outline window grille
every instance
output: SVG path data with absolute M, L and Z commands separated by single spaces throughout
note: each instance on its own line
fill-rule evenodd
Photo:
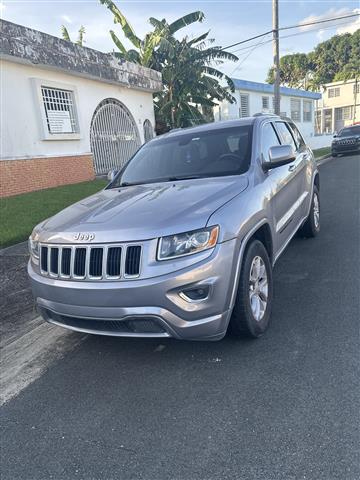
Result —
M 335 111 L 335 119 L 336 121 L 341 120 L 351 120 L 352 118 L 352 106 L 347 106 L 345 107 L 336 108 Z
M 304 99 L 303 104 L 303 121 L 306 122 L 311 122 L 312 120 L 312 102 L 310 101 L 305 101 Z
M 340 96 L 340 87 L 335 87 L 337 88 L 329 88 L 328 93 L 328 98 L 332 98 Z
M 241 118 L 246 117 L 247 117 L 250 115 L 249 110 L 249 95 L 245 94 L 241 94 L 240 97 L 240 112 L 239 110 L 240 116 Z
M 41 89 L 47 124 L 49 133 L 54 134 L 78 133 L 78 126 L 75 108 L 74 95 L 72 91 L 43 86 L 42 85 Z
M 262 99 L 262 106 L 263 110 L 268 110 L 269 108 L 269 97 L 265 96 L 263 96 Z
M 360 92 L 360 81 L 359 81 L 355 83 L 353 87 L 353 93 L 355 94 L 359 94 Z
M 301 101 L 297 99 L 291 99 L 290 103 L 291 113 L 291 119 L 295 121 L 301 121 L 301 109 L 300 111 L 301 105 Z
M 153 137 L 154 139 L 154 131 L 151 123 L 150 120 L 146 119 L 143 124 L 144 134 L 144 139 L 145 143 L 146 143 L 152 139 Z

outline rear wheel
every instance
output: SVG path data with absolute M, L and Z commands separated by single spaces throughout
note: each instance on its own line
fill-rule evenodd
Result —
M 320 198 L 318 189 L 314 184 L 312 201 L 309 215 L 303 226 L 301 227 L 300 232 L 303 236 L 310 238 L 315 237 L 319 233 L 320 229 Z
M 244 336 L 256 338 L 262 335 L 268 327 L 271 311 L 273 289 L 272 280 L 272 268 L 268 254 L 263 244 L 259 240 L 254 240 L 247 248 L 244 255 L 236 300 L 229 326 L 230 332 L 237 336 Z

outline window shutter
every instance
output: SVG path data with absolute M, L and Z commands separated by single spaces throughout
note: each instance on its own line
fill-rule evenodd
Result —
M 245 94 L 241 94 L 240 97 L 240 116 L 241 118 L 250 116 L 249 109 L 249 95 Z

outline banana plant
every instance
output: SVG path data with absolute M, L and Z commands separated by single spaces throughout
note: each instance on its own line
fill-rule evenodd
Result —
M 141 40 L 136 34 L 130 23 L 112 0 L 98 0 L 112 12 L 115 24 L 119 24 L 125 37 L 134 47 L 128 50 L 112 29 L 110 34 L 117 48 L 115 55 L 120 58 L 152 68 L 162 72 L 163 90 L 154 96 L 154 103 L 157 122 L 168 128 L 175 128 L 202 123 L 209 119 L 209 114 L 216 103 L 225 99 L 232 103 L 236 100 L 232 95 L 234 88 L 232 80 L 217 68 L 225 61 L 238 61 L 237 57 L 233 54 L 213 45 L 214 40 L 208 38 L 209 31 L 194 38 L 185 37 L 179 41 L 174 35 L 181 29 L 195 22 L 203 22 L 204 14 L 200 11 L 194 11 L 169 24 L 165 19 L 159 20 L 153 17 L 148 20 L 153 29 Z
M 118 49 L 117 56 L 130 61 L 134 61 L 144 66 L 152 67 L 154 51 L 163 42 L 170 36 L 174 35 L 178 30 L 198 21 L 203 21 L 204 17 L 203 13 L 199 11 L 192 12 L 178 19 L 169 25 L 165 19 L 159 20 L 152 17 L 148 20 L 154 29 L 145 35 L 144 39 L 139 39 L 130 23 L 112 0 L 100 0 L 100 3 L 104 5 L 110 10 L 113 15 L 114 23 L 120 25 L 124 35 L 132 44 L 135 49 L 127 49 L 116 34 L 114 30 L 110 30 L 111 38 Z
M 79 28 L 78 33 L 78 39 L 74 42 L 72 43 L 75 43 L 80 46 L 84 46 L 83 45 L 85 42 L 84 38 L 85 32 L 85 28 L 83 25 Z M 67 29 L 63 24 L 61 27 L 62 38 L 65 40 L 72 42 L 69 33 Z

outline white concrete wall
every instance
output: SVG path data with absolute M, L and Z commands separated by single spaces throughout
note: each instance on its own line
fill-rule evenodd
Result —
M 331 134 L 325 134 L 321 135 L 313 136 L 309 137 L 308 142 L 309 146 L 313 149 L 316 149 L 326 147 L 330 147 L 333 139 L 333 135 Z
M 0 159 L 6 159 L 62 155 L 75 155 L 90 152 L 90 125 L 93 114 L 98 104 L 106 98 L 115 98 L 123 103 L 130 111 L 137 125 L 141 138 L 143 142 L 143 121 L 148 118 L 155 127 L 152 93 L 150 93 L 79 77 L 69 74 L 48 70 L 34 66 L 10 62 L 2 60 L 0 65 L 1 71 L 1 130 Z M 37 99 L 33 78 L 44 80 L 75 86 L 77 91 L 77 111 L 80 129 L 80 139 L 74 140 L 43 140 L 40 110 L 43 106 Z
M 222 102 L 219 108 L 214 111 L 215 121 L 221 120 L 234 119 L 239 118 L 240 98 L 240 94 L 249 94 L 249 103 L 250 117 L 256 113 L 273 113 L 272 107 L 273 95 L 259 92 L 240 90 L 236 90 L 233 95 L 236 99 L 236 103 L 230 104 L 227 102 Z M 314 101 L 312 101 L 312 122 L 295 122 L 307 142 L 314 134 Z M 280 111 L 290 117 L 290 101 L 292 97 L 281 95 Z M 262 99 L 263 95 L 269 97 L 269 110 L 267 111 L 263 110 L 262 105 Z M 300 97 L 293 97 L 300 100 L 301 102 L 301 120 L 303 117 L 303 99 Z

